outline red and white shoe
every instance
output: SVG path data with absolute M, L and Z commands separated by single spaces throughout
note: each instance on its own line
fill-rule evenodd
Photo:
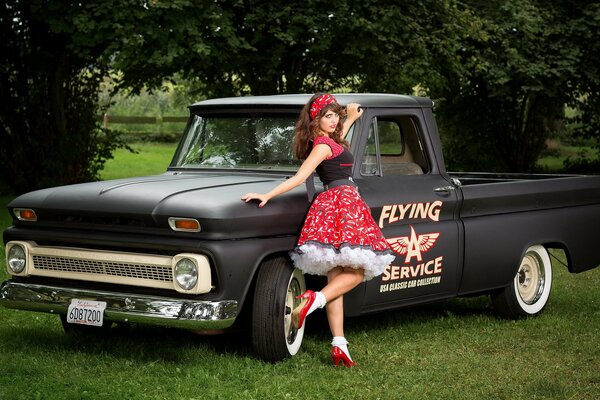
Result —
M 336 346 L 335 345 L 332 349 L 331 354 L 334 366 L 338 366 L 341 360 L 346 368 L 350 368 L 358 365 L 356 362 L 350 359 L 349 355 L 344 352 L 340 347 Z
M 311 290 L 307 290 L 303 293 L 295 298 L 302 299 L 300 304 L 293 312 L 293 321 L 297 329 L 301 329 L 304 323 L 305 318 L 309 314 L 311 310 L 310 310 L 316 298 L 316 293 Z

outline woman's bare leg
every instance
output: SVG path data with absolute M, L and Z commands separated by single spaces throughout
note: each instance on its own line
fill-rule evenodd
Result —
M 343 331 L 343 294 L 351 290 L 364 280 L 364 270 L 347 267 L 336 267 L 328 272 L 328 284 L 319 292 L 307 291 L 300 296 L 303 300 L 299 306 L 294 309 L 292 316 L 297 327 L 302 326 L 305 317 L 318 308 L 322 308 L 327 305 L 328 320 L 330 317 L 330 326 L 333 333 Z
M 328 276 L 328 283 L 321 291 L 326 298 L 328 302 L 332 301 L 338 297 L 350 291 L 364 280 L 364 269 L 357 269 L 349 267 L 337 267 L 329 271 Z
M 329 271 L 328 276 L 328 283 L 321 291 L 327 300 L 326 309 L 330 329 L 334 337 L 339 336 L 344 337 L 344 324 L 343 295 L 355 287 L 363 281 L 364 277 L 364 271 L 360 269 L 337 267 Z

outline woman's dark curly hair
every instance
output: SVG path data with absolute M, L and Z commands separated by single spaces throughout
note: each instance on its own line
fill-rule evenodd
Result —
M 342 129 L 346 114 L 346 110 L 336 102 L 328 105 L 321 109 L 317 116 L 311 120 L 309 112 L 311 105 L 319 96 L 323 95 L 323 93 L 314 94 L 305 106 L 304 106 L 296 123 L 295 132 L 293 140 L 293 148 L 294 156 L 300 160 L 305 160 L 308 156 L 312 148 L 311 142 L 315 137 L 319 135 L 319 121 L 328 111 L 332 111 L 340 116 L 339 122 L 335 130 L 330 137 L 337 143 L 347 148 L 349 143 L 342 138 Z

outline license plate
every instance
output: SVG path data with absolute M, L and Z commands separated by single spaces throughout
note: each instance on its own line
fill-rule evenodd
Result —
M 69 323 L 93 326 L 102 326 L 104 313 L 107 304 L 106 302 L 86 300 L 76 299 L 72 299 L 67 312 L 67 322 Z

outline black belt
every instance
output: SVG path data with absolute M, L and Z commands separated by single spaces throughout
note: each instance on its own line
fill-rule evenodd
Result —
M 347 185 L 355 187 L 357 187 L 356 183 L 350 178 L 346 179 L 341 179 L 335 180 L 325 185 L 324 186 L 326 190 L 329 190 L 339 186 Z
M 335 180 L 324 186 L 325 190 L 329 190 L 338 186 L 347 185 L 354 186 L 352 187 L 357 187 L 356 183 L 350 178 L 346 179 L 341 179 Z M 314 175 L 311 175 L 306 181 L 306 186 L 309 203 L 313 200 L 316 192 L 313 177 L 314 179 Z

